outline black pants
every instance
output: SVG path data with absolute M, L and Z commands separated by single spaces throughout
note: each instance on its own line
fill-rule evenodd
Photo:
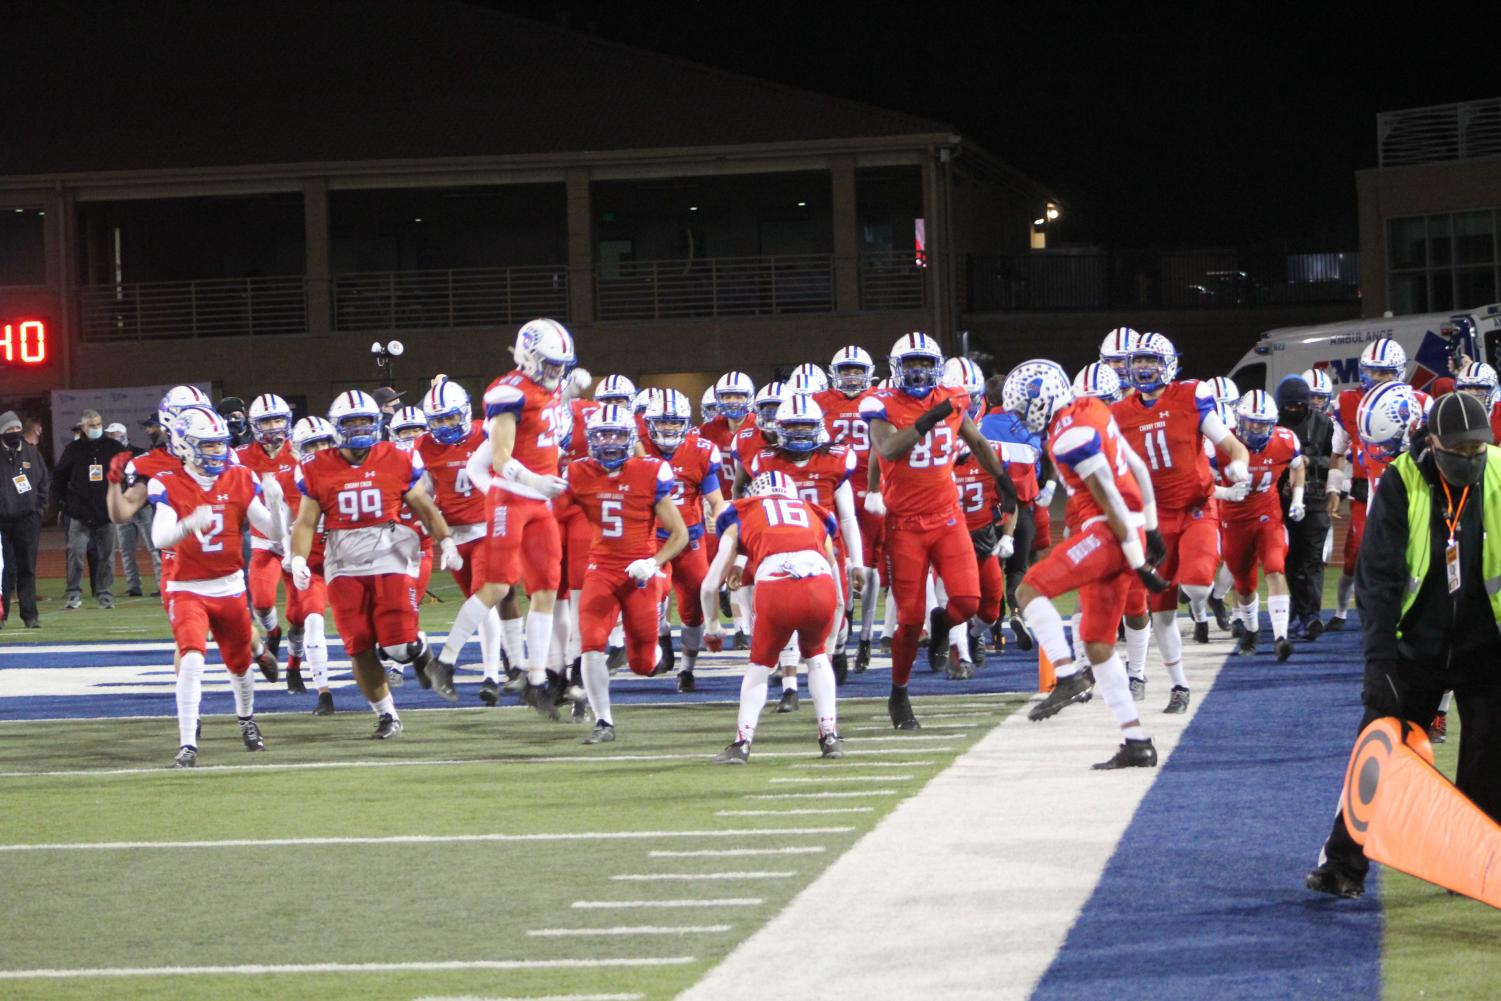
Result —
M 4 597 L 3 618 L 9 618 L 13 603 L 19 601 L 21 620 L 33 620 L 37 618 L 36 587 L 35 571 L 38 558 L 40 530 L 40 517 L 34 514 L 22 518 L 0 520 L 0 538 L 3 542 L 4 579 L 3 584 Z
M 1320 613 L 1321 609 L 1324 573 L 1323 549 L 1330 525 L 1329 513 L 1321 506 L 1316 504 L 1309 507 L 1302 522 L 1286 522 L 1289 539 L 1289 547 L 1286 562 L 1286 573 L 1289 589 L 1292 620 L 1296 622 Z
M 1019 614 L 1020 610 L 1016 603 L 1016 591 L 1022 579 L 1032 562 L 1036 528 L 1033 511 L 1029 505 L 1019 505 L 1017 521 L 1013 534 L 1014 544 L 1013 555 L 1004 562 L 1006 602 L 1011 614 Z
M 1501 821 L 1501 680 L 1463 681 L 1403 660 L 1399 665 L 1398 674 L 1402 688 L 1403 717 L 1424 730 L 1433 720 L 1444 691 L 1452 687 L 1461 725 L 1456 786 L 1491 818 Z M 1350 836 L 1341 811 L 1336 818 L 1324 851 L 1330 860 L 1363 874 L 1370 866 L 1361 849 Z M 1363 716 L 1358 733 L 1377 717 L 1367 709 Z

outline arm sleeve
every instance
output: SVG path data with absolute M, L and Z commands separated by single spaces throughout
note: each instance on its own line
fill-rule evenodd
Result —
M 467 461 L 465 468 L 471 483 L 483 492 L 488 492 L 493 478 L 492 470 L 493 454 L 493 445 L 487 436 L 478 446 Z
M 181 540 L 182 536 L 179 530 L 179 520 L 176 512 L 170 504 L 161 502 L 166 498 L 155 498 L 148 495 L 154 505 L 152 525 L 152 542 L 159 549 L 173 549 Z
M 1333 427 L 1331 442 L 1331 454 L 1343 456 L 1350 450 L 1350 438 L 1342 423 L 1336 422 Z
M 843 533 L 847 555 L 856 568 L 864 565 L 863 542 L 860 532 L 858 515 L 855 506 L 853 490 L 847 479 L 837 487 L 834 496 L 840 531 Z
M 265 503 L 262 497 L 256 496 L 247 507 L 247 518 L 254 527 L 270 540 L 278 543 L 282 541 L 282 519 L 273 515 L 271 510 Z
M 719 545 L 714 559 L 701 584 L 700 593 L 701 604 L 704 609 L 717 609 L 717 598 L 719 583 L 726 573 L 731 562 L 735 559 L 739 547 L 737 539 L 737 545 Z M 710 616 L 718 630 L 719 617 L 717 613 Z M 720 524 L 727 524 L 722 516 Z M 733 512 L 734 508 L 732 504 L 728 510 Z
M 1406 489 L 1399 474 L 1393 472 L 1383 476 L 1367 510 L 1367 520 L 1356 566 L 1356 595 L 1361 614 L 1367 662 L 1388 662 L 1397 660 L 1397 631 L 1407 579 L 1405 554 L 1408 534 Z M 1442 574 L 1442 549 L 1432 555 L 1430 573 L 1435 567 Z
M 1232 436 L 1232 432 L 1226 427 L 1216 410 L 1212 410 L 1208 413 L 1201 415 L 1199 427 L 1201 431 L 1213 444 L 1218 445 L 1222 443 L 1228 438 Z

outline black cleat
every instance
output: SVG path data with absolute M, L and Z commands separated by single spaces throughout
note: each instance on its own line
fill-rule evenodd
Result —
M 390 714 L 382 714 L 379 718 L 370 739 L 377 740 L 387 740 L 396 738 L 402 733 L 403 726 L 399 718 Z
M 614 742 L 616 738 L 615 728 L 612 724 L 604 722 L 598 722 L 595 727 L 580 743 L 587 745 L 593 745 Z
M 947 659 L 946 676 L 947 680 L 969 680 L 973 675 L 973 663 L 961 657 L 957 647 L 950 645 Z
M 1231 630 L 1231 622 L 1226 604 L 1223 598 L 1216 598 L 1211 594 L 1208 599 L 1208 606 L 1215 619 L 1217 627 L 1222 631 Z
M 1200 644 L 1206 644 L 1210 642 L 1209 629 L 1209 624 L 1207 620 L 1202 622 L 1195 622 L 1193 632 L 1193 642 Z
M 1247 630 L 1245 625 L 1239 618 L 1232 622 L 1230 629 L 1231 635 L 1233 639 L 1239 640 L 1245 636 Z
M 591 714 L 586 701 L 576 701 L 571 704 L 570 717 L 570 721 L 575 724 L 588 722 Z
M 928 660 L 930 671 L 936 672 L 945 666 L 946 653 L 949 646 L 945 612 L 941 609 L 933 609 L 930 613 L 929 623 Z
M 1145 701 L 1146 691 L 1146 682 L 1144 678 L 1128 677 L 1128 682 L 1129 688 L 1133 701 L 1140 702 Z
M 972 622 L 968 630 L 969 647 L 973 671 L 978 672 L 984 665 L 987 655 L 985 642 L 986 638 L 986 631 L 984 627 L 976 622 Z
M 1010 624 L 1018 649 L 1025 652 L 1032 650 L 1035 641 L 1020 615 L 1013 615 L 1010 620 Z
M 283 636 L 283 631 L 279 625 L 266 633 L 264 638 L 267 648 L 273 657 L 279 657 L 280 646 Z
M 429 658 L 424 669 L 414 665 L 419 680 L 426 679 L 425 687 L 430 687 L 442 698 L 452 703 L 459 702 L 459 695 L 453 683 L 453 667 L 438 658 Z
M 1234 652 L 1238 655 L 1243 656 L 1256 655 L 1257 635 L 1254 631 L 1245 630 L 1240 637 L 1236 648 Z
M 614 672 L 619 670 L 625 666 L 627 658 L 626 650 L 623 646 L 619 647 L 609 646 L 607 650 L 606 666 L 609 671 Z
M 749 640 L 744 631 L 737 629 L 732 639 L 730 648 L 735 651 L 744 651 L 749 650 L 750 646 Z
M 830 732 L 820 737 L 818 741 L 822 759 L 839 759 L 844 756 L 842 740 L 837 733 Z
M 776 712 L 782 714 L 794 712 L 799 709 L 799 697 L 796 689 L 784 689 L 777 707 Z
M 239 719 L 239 724 L 243 742 L 247 751 L 264 751 L 266 747 L 262 734 L 253 718 Z
M 1156 752 L 1150 738 L 1138 740 L 1128 738 L 1120 746 L 1116 753 L 1109 760 L 1095 764 L 1091 767 L 1096 770 L 1110 770 L 1137 767 L 1155 767 L 1158 761 Z
M 532 684 L 528 682 L 522 692 L 522 703 L 534 709 L 543 718 L 554 721 L 559 720 L 559 714 L 552 690 L 547 683 L 539 684 Z
M 1275 640 L 1274 645 L 1275 657 L 1278 662 L 1283 662 L 1290 658 L 1293 652 L 1293 645 L 1287 638 L 1283 637 Z
M 869 640 L 860 640 L 858 644 L 856 657 L 854 667 L 854 673 L 858 674 L 867 671 L 869 667 L 871 655 L 871 644 Z
M 414 675 L 423 689 L 431 688 L 434 679 L 428 675 L 429 669 L 441 663 L 440 658 L 433 654 L 431 646 L 424 639 L 420 650 L 412 662 Z M 456 665 L 447 665 L 447 675 L 450 688 L 452 685 L 452 679 Z M 456 692 L 450 701 L 458 701 Z M 449 698 L 445 693 L 439 692 L 445 698 Z
M 333 698 L 331 692 L 320 692 L 318 696 L 318 701 L 312 713 L 317 716 L 332 716 L 335 712 L 335 708 Z
M 292 666 L 288 666 L 286 673 L 286 686 L 288 694 L 302 694 L 306 693 L 306 687 L 301 676 L 300 668 Z
M 653 672 L 654 676 L 671 672 L 675 667 L 675 655 L 671 635 L 659 635 L 659 647 L 661 652 L 656 667 Z
M 182 745 L 177 753 L 172 764 L 171 768 L 192 768 L 196 767 L 197 761 L 197 751 L 194 746 Z
M 1334 632 L 1343 630 L 1345 625 L 1345 615 L 1335 614 L 1324 627 L 1324 631 Z M 1363 892 L 1363 879 L 1361 885 L 1361 892 Z
M 1306 641 L 1311 642 L 1315 641 L 1325 630 L 1324 624 L 1318 616 L 1314 615 L 1309 617 L 1304 626 L 1304 636 Z
M 842 685 L 846 682 L 848 674 L 848 660 L 847 653 L 842 649 L 831 656 L 831 664 L 836 682 L 836 685 Z
M 890 636 L 883 635 L 879 642 L 881 651 L 883 656 L 890 656 L 892 652 L 892 642 Z
M 1163 711 L 1166 714 L 1182 714 L 1186 712 L 1190 702 L 1190 690 L 1184 686 L 1175 686 L 1171 689 L 1169 702 Z
M 1058 679 L 1054 689 L 1039 703 L 1029 711 L 1028 718 L 1032 721 L 1040 721 L 1055 715 L 1065 707 L 1076 702 L 1086 701 L 1086 697 L 1091 695 L 1091 690 L 1094 683 L 1092 672 L 1088 667 L 1069 675 Z
M 685 669 L 679 672 L 677 679 L 677 693 L 696 693 L 696 683 L 694 675 L 691 670 Z
M 502 691 L 506 694 L 516 694 L 522 692 L 526 686 L 527 680 L 525 672 L 518 668 L 513 667 L 507 670 L 507 681 L 502 687 Z
M 731 607 L 730 593 L 726 590 L 720 590 L 718 597 L 718 605 L 722 618 L 727 619 L 733 619 L 733 611 Z
M 713 763 L 729 765 L 742 765 L 748 763 L 750 748 L 748 743 L 744 741 L 737 741 L 730 744 L 711 759 Z
M 499 686 L 495 680 L 487 678 L 482 681 L 479 693 L 479 698 L 482 704 L 492 707 L 498 704 L 499 698 Z
M 911 706 L 907 688 L 893 686 L 888 699 L 888 711 L 894 728 L 901 730 L 913 730 L 920 729 L 920 725 L 916 719 Z
M 1326 861 L 1308 873 L 1305 878 L 1305 887 L 1310 890 L 1335 896 L 1352 899 L 1361 897 L 1364 892 L 1365 875 L 1350 870 L 1331 861 Z
M 263 648 L 261 653 L 255 657 L 255 662 L 263 676 L 268 682 L 275 683 L 280 679 L 279 665 L 276 658 L 269 649 Z

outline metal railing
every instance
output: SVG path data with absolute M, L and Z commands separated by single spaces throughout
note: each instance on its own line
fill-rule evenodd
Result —
M 334 329 L 338 331 L 378 331 L 402 329 L 449 328 L 519 322 L 542 315 L 567 320 L 569 300 L 567 267 L 562 265 L 527 266 L 345 274 L 336 276 L 333 283 Z
M 1488 99 L 1380 113 L 1377 117 L 1378 166 L 1387 167 L 1501 156 L 1501 98 Z
M 832 312 L 834 308 L 834 272 L 832 255 L 791 255 L 774 257 L 685 259 L 611 262 L 596 267 L 596 313 L 600 320 L 615 320 L 735 316 L 766 314 Z
M 859 303 L 862 310 L 887 310 L 924 308 L 927 304 L 927 269 L 918 263 L 915 252 L 891 251 L 860 254 L 859 259 Z
M 284 335 L 304 333 L 307 327 L 306 286 L 304 276 L 285 276 L 88 286 L 79 289 L 82 338 L 86 341 L 165 338 L 200 338 L 253 335 Z

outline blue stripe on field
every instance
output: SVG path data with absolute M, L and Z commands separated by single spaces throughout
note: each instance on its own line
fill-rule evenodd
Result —
M 1277 665 L 1264 641 L 1261 656 L 1231 658 L 1142 803 L 1067 940 L 1032 996 L 1035 1001 L 1109 1001 L 1148 997 L 1161 1001 L 1250 998 L 1367 999 L 1380 996 L 1382 916 L 1375 878 L 1359 902 L 1313 894 L 1301 885 L 1328 831 L 1360 715 L 1361 637 L 1354 615 L 1348 631 L 1297 645 L 1292 660 Z M 1150 731 L 1153 712 L 1143 718 Z

